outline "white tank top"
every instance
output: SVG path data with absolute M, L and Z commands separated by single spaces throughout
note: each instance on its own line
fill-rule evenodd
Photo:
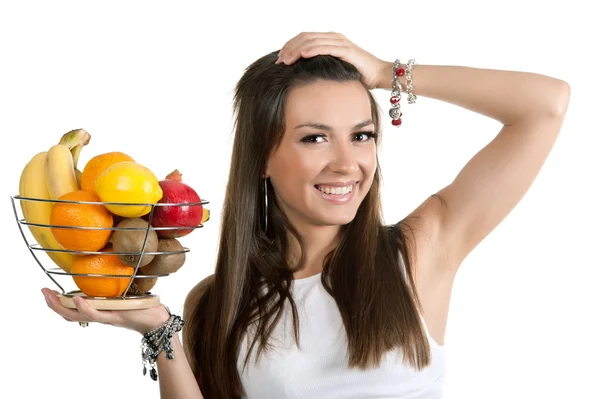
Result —
M 286 301 L 283 317 L 273 331 L 272 342 L 273 348 L 262 352 L 258 364 L 254 355 L 250 357 L 246 368 L 242 371 L 243 364 L 252 334 L 248 334 L 242 341 L 237 366 L 247 399 L 369 399 L 373 398 L 436 399 L 442 398 L 445 365 L 444 348 L 435 342 L 425 327 L 426 332 L 431 348 L 431 365 L 420 371 L 416 371 L 403 363 L 401 350 L 392 351 L 387 354 L 378 368 L 364 370 L 348 368 L 347 337 L 337 305 L 321 284 L 321 273 L 310 277 L 292 281 L 291 292 L 298 310 L 300 347 L 296 346 L 293 333 L 293 322 L 290 304 Z M 255 344 L 253 355 L 257 352 Z

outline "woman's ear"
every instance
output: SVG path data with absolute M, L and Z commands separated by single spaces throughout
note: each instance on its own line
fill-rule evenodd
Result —
M 261 176 L 263 177 L 261 178 L 268 178 L 270 174 L 270 164 L 269 160 L 267 160 L 265 166 L 265 167 L 262 172 Z

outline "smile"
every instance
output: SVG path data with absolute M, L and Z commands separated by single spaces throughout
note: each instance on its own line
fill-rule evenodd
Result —
M 318 190 L 326 194 L 339 195 L 345 195 L 351 192 L 352 192 L 353 188 L 354 188 L 354 184 L 351 184 L 347 186 L 335 186 L 319 185 L 315 186 Z
M 347 182 L 342 185 L 331 185 L 321 184 L 313 186 L 319 193 L 322 198 L 334 204 L 343 204 L 349 201 L 353 198 L 358 182 Z

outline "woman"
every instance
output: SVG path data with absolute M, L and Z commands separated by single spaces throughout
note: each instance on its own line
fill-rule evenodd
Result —
M 367 397 L 440 398 L 444 372 L 443 344 L 452 283 L 462 261 L 513 209 L 536 177 L 557 138 L 569 103 L 570 89 L 566 82 L 536 74 L 446 66 L 398 65 L 380 60 L 337 33 L 303 33 L 288 41 L 279 54 L 269 54 L 251 65 L 239 82 L 235 94 L 236 130 L 216 271 L 192 289 L 184 305 L 183 346 L 176 334 L 170 340 L 175 357 L 171 360 L 162 352 L 157 359 L 161 396 L 171 398 L 363 398 Z M 499 120 L 504 126 L 498 135 L 467 163 L 453 182 L 428 198 L 405 219 L 393 225 L 383 225 L 379 195 L 380 175 L 376 154 L 381 126 L 377 105 L 369 90 L 390 88 L 399 84 L 412 103 L 419 95 L 445 101 Z M 50 307 L 68 320 L 101 322 L 145 333 L 163 325 L 170 316 L 164 307 L 128 312 L 95 311 L 82 300 L 76 301 L 77 311 L 62 307 L 52 291 L 43 290 Z M 392 123 L 401 129 L 400 93 L 392 93 Z

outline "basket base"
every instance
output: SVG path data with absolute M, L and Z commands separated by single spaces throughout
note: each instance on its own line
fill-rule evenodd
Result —
M 109 298 L 97 297 L 88 297 L 80 291 L 75 291 L 65 294 L 59 294 L 57 295 L 62 305 L 68 308 L 75 309 L 76 307 L 73 301 L 74 296 L 82 296 L 92 308 L 98 310 L 133 310 L 146 309 L 160 305 L 160 299 L 157 295 L 149 294 L 141 296 L 135 296 L 122 298 L 120 297 Z

